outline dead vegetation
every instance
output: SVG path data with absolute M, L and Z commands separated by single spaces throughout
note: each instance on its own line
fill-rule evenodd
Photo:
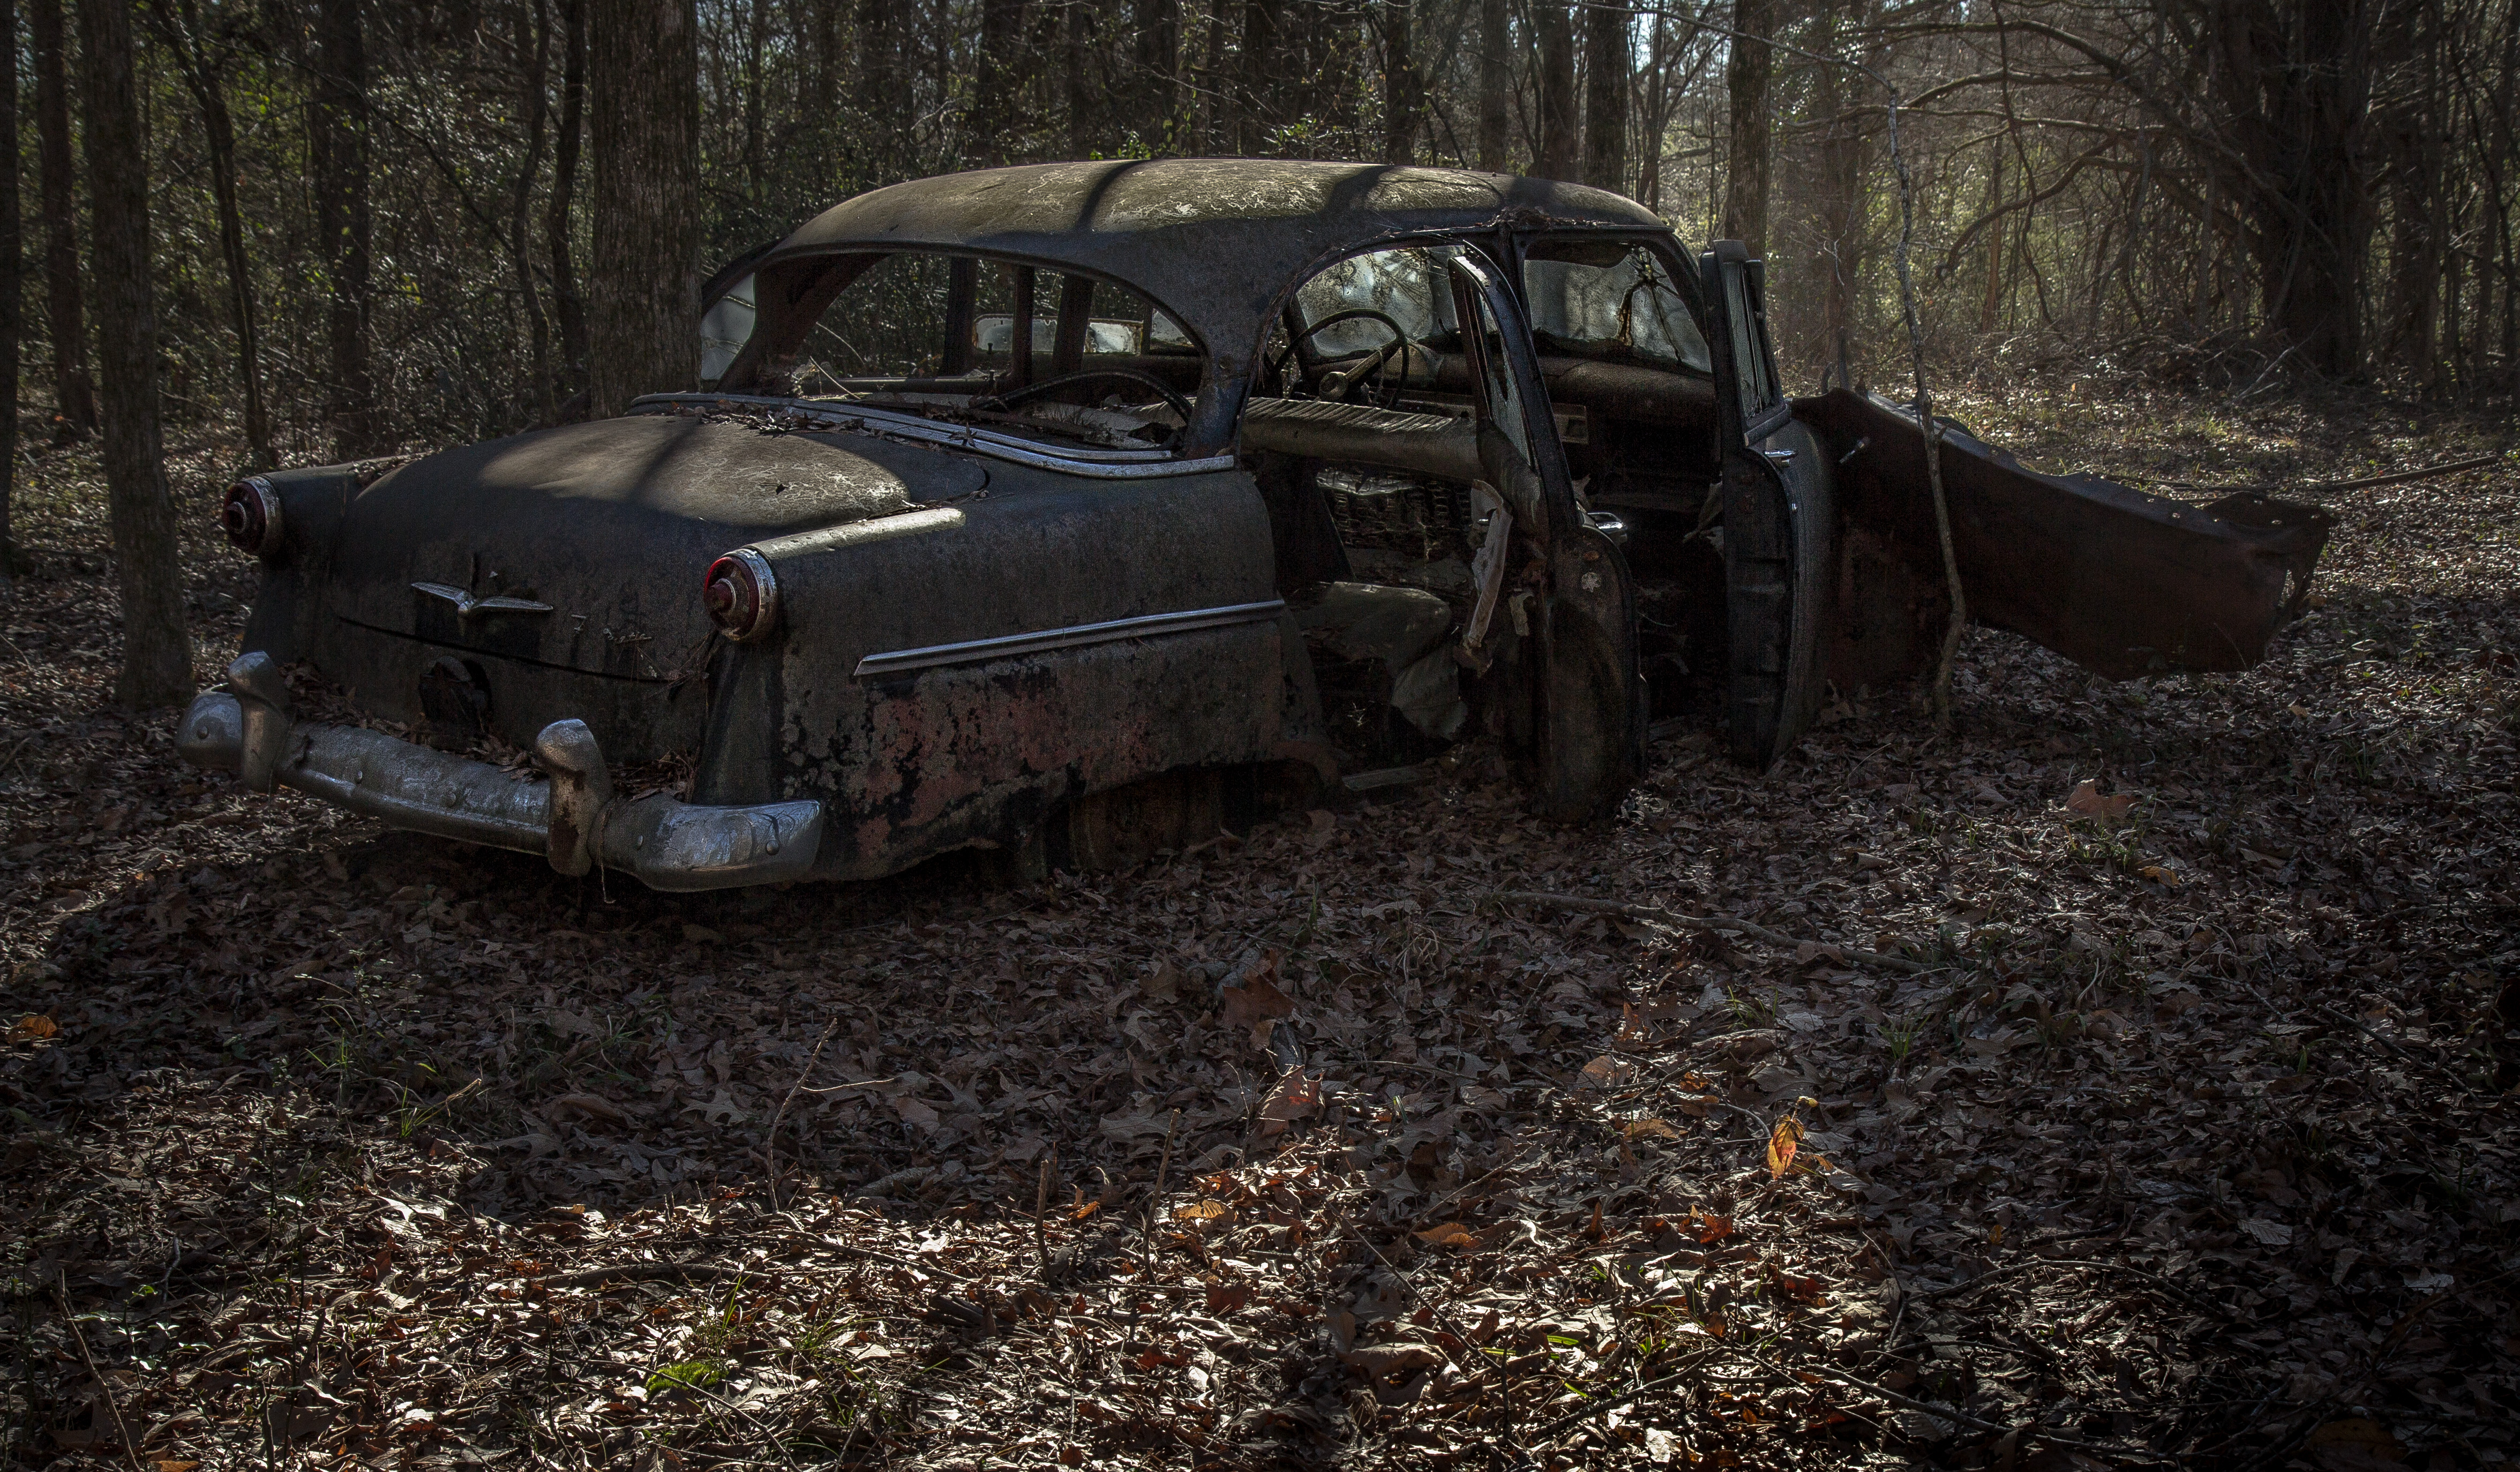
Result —
M 1973 635 L 1959 676 L 1958 736 L 1937 737 L 1904 692 L 1848 692 L 1795 755 L 1762 778 L 1675 731 L 1620 819 L 1580 832 L 1538 825 L 1474 754 L 1442 782 L 1263 827 L 1138 870 L 1012 891 L 944 866 L 879 885 L 679 898 L 557 877 L 537 861 L 388 834 L 299 798 L 256 799 L 174 762 L 165 718 L 106 709 L 113 641 L 99 501 L 77 456 L 55 454 L 26 497 L 40 569 L 9 594 L 1 764 L 9 1039 L 0 1061 L 0 1243 L 15 1307 L 0 1334 L 22 1465 L 589 1467 L 1463 1465 L 2468 1467 L 2508 1461 L 2519 1387 L 2514 745 L 2520 711 L 2520 485 L 2508 468 L 2345 495 L 2318 608 L 2251 674 L 2103 685 L 2005 636 Z M 2042 461 L 2185 479 L 2331 478 L 2490 449 L 2501 427 L 2371 400 L 2256 407 L 2055 383 L 1961 397 L 1955 414 Z M 232 646 L 246 570 L 202 537 L 190 550 L 204 651 Z M 1743 920 L 1776 939 L 1497 897 L 1509 891 Z M 198 526 L 213 476 L 178 477 Z

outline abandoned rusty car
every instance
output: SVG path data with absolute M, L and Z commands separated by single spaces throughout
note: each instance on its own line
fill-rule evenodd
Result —
M 726 272 L 705 295 L 698 392 L 656 393 L 618 416 L 446 451 L 390 469 L 304 468 L 245 479 L 227 495 L 225 530 L 263 565 L 241 659 L 182 719 L 183 752 L 262 791 L 282 784 L 406 828 L 543 855 L 564 874 L 619 870 L 662 890 L 882 875 L 954 849 L 1003 847 L 1034 865 L 1114 863 L 1481 737 L 1510 759 L 1542 814 L 1573 820 L 1612 808 L 1637 775 L 1650 717 L 1693 717 L 1753 767 L 1788 748 L 1827 695 L 1912 677 L 1930 662 L 1951 602 L 1916 415 L 1848 391 L 1787 398 L 1767 335 L 1761 267 L 1729 242 L 1696 255 L 1638 203 L 1573 184 L 1425 168 L 1236 159 L 1023 166 L 910 182 L 851 199 Z M 2246 495 L 2197 508 L 2091 478 L 2037 475 L 1954 426 L 1942 437 L 1952 551 L 1970 613 L 2109 676 L 2245 667 L 2299 603 L 2327 529 L 2319 512 Z M 343 693 L 364 724 L 299 718 L 290 666 Z M 614 781 L 674 761 L 677 781 Z

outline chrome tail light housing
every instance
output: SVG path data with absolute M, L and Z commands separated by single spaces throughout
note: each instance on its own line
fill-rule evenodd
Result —
M 281 500 L 269 481 L 258 475 L 238 480 L 227 489 L 220 513 L 220 526 L 230 543 L 248 555 L 266 556 L 279 550 L 283 534 L 283 508 Z
M 721 557 L 710 564 L 703 578 L 703 603 L 713 623 L 723 636 L 736 643 L 749 642 L 766 636 L 777 624 L 780 601 L 777 579 L 767 559 L 751 548 L 743 548 Z

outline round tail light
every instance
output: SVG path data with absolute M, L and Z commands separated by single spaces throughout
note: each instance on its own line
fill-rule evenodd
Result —
M 720 632 L 731 641 L 745 642 L 765 636 L 776 623 L 779 607 L 778 586 L 769 562 L 749 547 L 723 556 L 710 564 L 703 578 L 703 599 L 707 613 Z
M 266 479 L 257 476 L 244 479 L 232 484 L 224 497 L 220 517 L 220 525 L 230 543 L 249 555 L 260 555 L 277 549 L 281 542 L 283 514 L 281 500 Z

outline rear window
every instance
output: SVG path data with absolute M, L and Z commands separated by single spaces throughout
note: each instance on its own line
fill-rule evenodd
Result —
M 900 253 L 879 258 L 840 290 L 806 333 L 793 365 L 794 392 L 807 395 L 863 388 L 883 380 L 1004 377 L 1016 368 L 1014 347 L 1023 297 L 1030 297 L 1029 346 L 1033 378 L 1157 357 L 1195 359 L 1196 349 L 1179 323 L 1138 293 L 1110 283 L 1056 271 L 935 254 Z M 957 276 L 968 296 L 958 312 Z

